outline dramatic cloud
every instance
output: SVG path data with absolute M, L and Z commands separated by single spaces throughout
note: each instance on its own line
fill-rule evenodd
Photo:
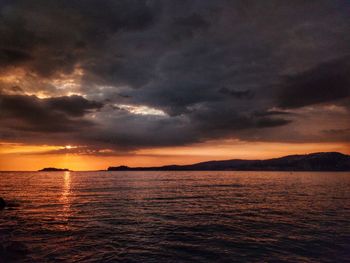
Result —
M 293 76 L 289 76 L 285 78 L 285 83 L 281 90 L 279 106 L 286 108 L 295 108 L 325 102 L 330 102 L 348 97 L 350 96 L 350 55 L 344 58 L 322 64 L 312 69 Z
M 34 96 L 10 95 L 0 95 L 0 105 L 1 109 L 0 116 L 0 123 L 2 128 L 11 128 L 24 131 L 47 132 L 57 133 L 60 132 L 69 132 L 79 130 L 83 128 L 88 128 L 94 124 L 92 122 L 79 118 L 93 110 L 99 109 L 102 107 L 102 103 L 93 102 L 77 96 L 40 99 Z
M 271 1 L 147 0 L 69 0 L 5 1 L 0 2 L 0 139 L 9 142 L 71 143 L 84 146 L 88 151 L 98 152 L 102 149 L 129 150 L 145 147 L 183 145 L 214 139 L 232 138 L 250 141 L 349 141 L 350 93 L 350 33 L 350 5 L 347 0 L 295 1 Z

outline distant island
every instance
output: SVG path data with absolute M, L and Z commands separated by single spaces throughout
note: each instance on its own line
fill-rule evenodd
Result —
M 277 158 L 262 160 L 244 160 L 238 159 L 218 161 L 211 161 L 203 162 L 187 165 L 171 165 L 155 167 L 131 167 L 125 166 L 109 167 L 107 171 L 350 171 L 350 155 L 343 154 L 338 152 L 321 152 L 317 153 L 314 153 L 302 155 L 291 155 Z
M 44 168 L 38 171 L 41 172 L 49 172 L 64 171 L 70 171 L 69 169 L 63 168 L 64 169 L 59 168 L 47 167 L 49 168 Z

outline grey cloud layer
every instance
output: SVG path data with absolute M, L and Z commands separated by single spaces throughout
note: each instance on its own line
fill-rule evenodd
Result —
M 6 126 L 17 130 L 43 132 L 67 132 L 81 129 L 82 128 L 88 128 L 93 125 L 93 123 L 80 118 L 90 111 L 100 109 L 103 104 L 92 101 L 89 101 L 79 96 L 61 97 L 44 99 L 40 99 L 34 96 L 14 95 L 0 95 L 0 107 L 1 105 L 0 121 L 7 124 Z
M 4 92 L 0 99 L 2 114 L 0 131 L 3 140 L 12 140 L 11 132 L 25 141 L 35 141 L 34 132 L 60 132 L 60 140 L 66 141 L 65 133 L 74 141 L 88 145 L 118 149 L 170 145 L 183 145 L 208 139 L 233 137 L 248 140 L 308 141 L 312 138 L 322 141 L 348 138 L 349 125 L 341 121 L 349 116 L 350 76 L 349 72 L 350 36 L 350 5 L 348 1 L 224 1 L 151 1 L 105 1 L 42 1 L 2 1 L 0 5 L 0 73 L 17 68 L 24 69 L 30 76 L 31 85 L 14 86 L 10 83 L 0 83 Z M 62 89 L 54 85 L 44 85 L 39 80 L 48 80 L 73 73 L 78 67 L 83 73 L 78 92 L 86 98 L 62 96 Z M 118 104 L 143 105 L 164 111 L 167 116 L 137 115 L 118 108 Z M 318 124 L 321 120 L 312 117 L 312 113 L 301 110 L 294 114 L 296 108 L 317 107 L 326 113 L 323 122 L 330 125 L 307 135 L 307 125 Z M 51 99 L 41 99 L 24 95 L 31 91 L 38 91 L 33 79 L 37 78 L 41 90 L 51 94 Z M 22 95 L 13 98 L 5 94 L 9 89 Z M 326 131 L 342 130 L 342 136 Z M 17 119 L 16 125 L 8 123 L 9 118 Z M 289 133 L 280 134 L 285 130 L 294 131 L 294 136 Z M 334 110 L 334 106 L 345 110 L 340 113 Z M 73 131 L 86 131 L 81 135 L 75 135 Z M 330 116 L 340 121 L 329 121 Z M 333 104 L 333 108 L 323 106 Z

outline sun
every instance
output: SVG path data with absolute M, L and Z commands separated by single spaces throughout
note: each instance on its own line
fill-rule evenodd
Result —
M 65 149 L 71 149 L 74 148 L 70 145 L 67 145 L 66 144 Z

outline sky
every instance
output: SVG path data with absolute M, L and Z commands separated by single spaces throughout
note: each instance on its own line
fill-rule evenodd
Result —
M 104 169 L 115 165 L 148 166 L 176 163 L 185 164 L 208 160 L 231 159 L 265 159 L 284 155 L 326 151 L 337 151 L 350 154 L 350 0 L 297 0 L 291 1 L 269 0 L 225 0 L 84 0 L 36 0 L 32 1 L 2 0 L 0 4 L 0 170 L 35 170 L 50 166 L 80 170 Z

